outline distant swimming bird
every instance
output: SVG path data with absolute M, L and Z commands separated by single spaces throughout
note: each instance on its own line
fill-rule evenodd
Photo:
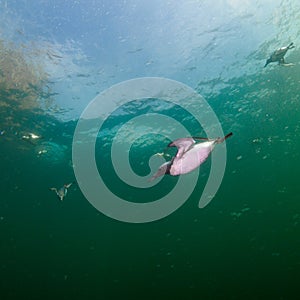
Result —
M 73 183 L 74 182 L 67 184 L 64 185 L 60 188 L 59 189 L 55 188 L 50 188 L 50 190 L 53 190 L 62 202 L 64 199 L 64 198 L 67 194 L 68 189 Z
M 166 174 L 170 175 L 175 176 L 188 173 L 192 171 L 201 165 L 208 158 L 210 154 L 213 150 L 216 144 L 220 144 L 233 134 L 229 132 L 225 137 L 221 138 L 212 139 L 199 137 L 181 138 L 174 141 L 169 144 L 168 147 L 177 147 L 178 150 L 176 154 L 172 159 L 172 160 L 161 165 L 157 172 L 148 180 L 151 181 L 157 178 Z M 205 140 L 205 142 L 200 143 L 196 143 L 196 140 Z
M 286 64 L 284 60 L 284 57 L 288 50 L 296 47 L 292 44 L 294 43 L 290 43 L 288 46 L 284 47 L 282 47 L 276 50 L 271 54 L 270 58 L 268 58 L 264 67 L 265 67 L 270 63 L 274 62 L 278 62 L 281 65 L 289 66 L 294 64 Z
M 34 142 L 42 138 L 42 136 L 37 135 L 33 133 L 28 133 L 24 135 L 23 134 L 22 139 L 33 145 L 36 145 L 36 142 Z

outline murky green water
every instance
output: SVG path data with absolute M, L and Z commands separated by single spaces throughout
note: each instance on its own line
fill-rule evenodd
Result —
M 280 19 L 276 25 L 280 30 L 268 41 L 263 41 L 271 22 L 262 3 L 251 9 L 258 14 L 233 18 L 227 27 L 219 26 L 215 32 L 216 48 L 210 43 L 212 54 L 204 63 L 201 51 L 191 42 L 191 53 L 182 53 L 182 61 L 187 55 L 185 70 L 179 60 L 172 65 L 172 56 L 165 55 L 162 48 L 144 51 L 135 45 L 129 54 L 113 64 L 109 62 L 96 72 L 91 63 L 84 65 L 78 49 L 68 44 L 68 50 L 57 45 L 38 48 L 58 51 L 47 66 L 50 77 L 44 78 L 39 72 L 37 82 L 31 79 L 32 86 L 22 77 L 11 78 L 24 84 L 22 91 L 1 86 L 0 127 L 0 188 L 1 192 L 0 209 L 0 299 L 91 299 L 296 299 L 299 293 L 300 259 L 300 206 L 299 202 L 300 130 L 300 85 L 298 19 L 299 15 L 295 1 L 284 1 L 275 7 L 272 16 Z M 203 165 L 196 188 L 186 203 L 174 213 L 161 220 L 145 224 L 133 224 L 116 221 L 100 213 L 87 201 L 76 183 L 71 186 L 64 201 L 60 201 L 49 187 L 59 187 L 75 180 L 72 163 L 72 137 L 81 111 L 97 93 L 117 82 L 145 75 L 162 76 L 183 81 L 205 97 L 218 117 L 225 133 L 232 131 L 234 135 L 227 142 L 227 163 L 225 175 L 220 189 L 209 205 L 203 209 L 198 209 L 198 202 L 208 177 L 210 160 Z M 204 134 L 198 125 L 182 110 L 154 99 L 142 102 L 134 102 L 118 111 L 105 125 L 97 140 L 96 149 L 97 162 L 108 185 L 118 194 L 130 199 L 140 199 L 145 202 L 158 198 L 176 183 L 176 179 L 170 177 L 149 192 L 127 187 L 113 172 L 110 157 L 110 143 L 117 129 L 134 115 L 160 111 L 179 120 L 188 127 L 192 135 Z M 164 149 L 166 140 L 162 136 L 145 135 L 146 144 L 141 138 L 133 146 L 130 158 L 134 171 L 145 176 L 150 170 L 147 163 L 151 155 Z M 288 60 L 296 66 L 285 68 L 274 64 L 263 69 L 265 59 L 277 39 L 280 45 L 293 40 L 296 46 L 287 56 Z M 243 24 L 242 46 L 231 55 L 220 57 L 222 47 L 227 52 L 226 40 L 239 32 L 234 25 Z M 262 32 L 250 33 L 245 29 L 256 20 L 256 28 L 263 28 Z M 252 54 L 241 59 L 239 53 L 249 48 Z M 39 139 L 25 139 L 30 132 L 38 135 Z M 139 70 L 140 55 L 145 55 L 143 67 Z M 166 13 L 178 17 L 175 8 Z M 182 6 L 191 9 L 196 4 L 191 3 Z M 131 29 L 130 36 L 142 34 Z M 28 67 L 34 56 L 26 52 L 29 58 Z M 201 28 L 199 38 L 208 31 Z M 112 36 L 108 49 L 115 43 Z M 9 7 L 4 1 L 0 1 L 2 7 Z M 240 64 L 232 62 L 235 55 Z M 254 41 L 255 49 L 246 37 Z M 55 72 L 55 84 L 50 80 Z M 2 35 L 0 40 L 7 40 L 7 36 Z M 158 36 L 158 41 L 162 42 L 164 37 Z M 120 45 L 120 52 L 124 55 L 124 50 Z M 153 31 L 160 32 L 156 25 Z M 189 26 L 188 35 L 193 31 Z

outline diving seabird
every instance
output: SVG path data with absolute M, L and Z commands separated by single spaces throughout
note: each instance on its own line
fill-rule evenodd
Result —
M 278 62 L 278 64 L 286 66 L 294 65 L 293 64 L 289 64 L 285 63 L 284 57 L 288 50 L 296 47 L 292 44 L 294 43 L 290 43 L 288 46 L 279 48 L 280 49 L 275 50 L 267 60 L 264 67 L 265 67 L 270 63 L 274 62 Z
M 61 188 L 58 189 L 56 188 L 50 188 L 50 190 L 53 190 L 62 202 L 64 199 L 64 198 L 67 194 L 68 189 L 73 183 L 74 182 L 68 184 L 64 184 Z
M 225 136 L 226 137 L 213 139 L 197 137 L 181 138 L 174 141 L 169 144 L 168 147 L 177 147 L 177 151 L 176 155 L 172 159 L 172 160 L 161 165 L 157 172 L 148 180 L 151 181 L 157 178 L 166 174 L 170 175 L 175 176 L 188 173 L 192 171 L 201 165 L 208 158 L 210 154 L 213 150 L 216 144 L 220 144 L 233 134 L 231 132 Z M 196 143 L 196 140 L 206 140 L 201 143 Z

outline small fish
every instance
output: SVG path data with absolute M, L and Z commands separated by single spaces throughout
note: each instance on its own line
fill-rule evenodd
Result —
M 130 50 L 126 52 L 130 54 L 131 54 L 139 52 L 143 50 L 143 48 L 138 48 L 134 50 Z
M 40 155 L 44 154 L 48 152 L 46 149 L 43 149 L 38 151 L 38 155 Z
M 54 56 L 54 58 L 59 58 L 59 59 L 63 58 L 63 57 L 52 52 L 48 50 L 46 53 L 48 57 L 48 58 L 52 60 Z
M 199 167 L 203 163 L 204 163 L 214 149 L 215 145 L 223 142 L 233 134 L 231 132 L 222 138 L 211 139 L 199 137 L 181 138 L 174 141 L 169 144 L 168 147 L 177 147 L 178 150 L 176 154 L 172 159 L 172 160 L 161 165 L 157 172 L 148 180 L 151 181 L 157 178 L 166 174 L 170 175 L 175 176 L 188 173 Z M 200 143 L 196 143 L 196 140 L 205 140 L 205 142 Z
M 50 190 L 54 191 L 61 201 L 63 201 L 65 196 L 67 195 L 68 188 L 74 183 L 72 182 L 68 184 L 64 184 L 62 187 L 58 189 L 53 187 L 48 189 L 50 189 Z

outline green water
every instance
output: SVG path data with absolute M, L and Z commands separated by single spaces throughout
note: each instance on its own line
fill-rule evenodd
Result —
M 228 82 L 228 86 L 209 100 L 220 120 L 225 132 L 233 131 L 234 136 L 227 141 L 227 164 L 225 176 L 220 189 L 211 203 L 204 210 L 197 207 L 210 162 L 202 168 L 204 173 L 191 197 L 179 210 L 162 220 L 146 224 L 129 224 L 113 220 L 98 212 L 84 197 L 76 184 L 71 187 L 64 202 L 60 202 L 54 193 L 47 188 L 74 181 L 71 159 L 72 136 L 76 122 L 61 123 L 48 116 L 5 108 L 1 108 L 1 115 L 18 121 L 19 125 L 8 126 L 7 118 L 2 119 L 4 134 L 0 137 L 1 153 L 1 200 L 0 204 L 1 252 L 1 299 L 18 299 L 26 297 L 33 299 L 123 299 L 296 299 L 300 272 L 300 250 L 299 230 L 300 226 L 298 169 L 300 164 L 299 143 L 300 124 L 299 113 L 299 66 L 288 69 L 278 68 L 271 72 Z M 33 145 L 22 139 L 21 132 L 30 130 L 38 133 L 44 137 Z M 36 148 L 47 143 L 52 143 L 47 155 L 38 155 Z M 142 159 L 144 154 L 134 154 Z
M 299 200 L 300 134 L 300 27 L 299 0 L 245 1 L 134 1 L 89 0 L 60 1 L 0 0 L 0 299 L 202 299 L 249 299 L 292 300 L 300 298 L 300 204 Z M 206 208 L 198 209 L 198 203 L 208 178 L 211 165 L 210 158 L 200 169 L 200 175 L 195 189 L 184 205 L 166 218 L 143 224 L 132 224 L 114 220 L 95 209 L 85 197 L 76 181 L 72 158 L 72 141 L 78 118 L 86 106 L 97 94 L 122 81 L 145 76 L 158 76 L 182 82 L 194 89 L 206 99 L 218 118 L 225 134 L 233 131 L 233 136 L 226 141 L 227 157 L 225 176 L 217 193 Z M 98 136 L 95 149 L 97 166 L 109 188 L 128 201 L 147 202 L 159 199 L 176 185 L 177 179 L 168 175 L 157 185 L 148 189 L 129 188 L 115 173 L 110 158 L 111 144 L 118 129 L 134 116 L 155 112 L 170 116 L 186 126 L 192 136 L 205 135 L 201 127 L 186 111 L 155 98 L 132 102 L 118 109 L 104 124 Z M 129 156 L 132 169 L 141 177 L 149 174 L 148 160 L 153 154 L 164 150 L 169 141 L 166 137 L 146 132 L 132 144 Z M 265 61 L 274 50 L 293 41 L 296 47 L 287 53 L 285 61 L 294 63 L 294 67 L 283 67 L 273 63 L 264 68 Z M 50 187 L 58 188 L 74 181 L 62 203 Z M 39 140 L 27 140 L 30 133 L 38 134 Z M 129 132 L 123 136 L 125 145 Z

